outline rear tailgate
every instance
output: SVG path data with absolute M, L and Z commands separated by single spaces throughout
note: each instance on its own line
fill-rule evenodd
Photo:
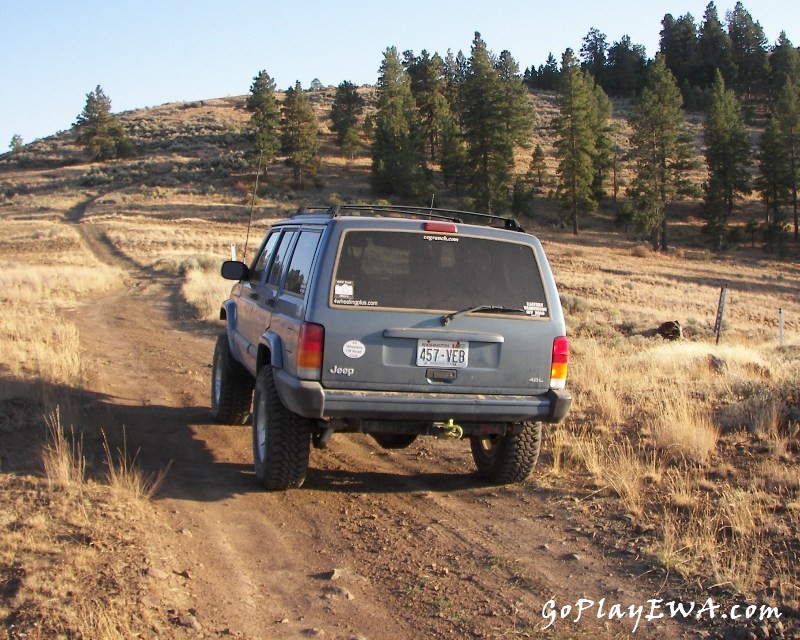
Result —
M 349 389 L 522 395 L 543 393 L 549 387 L 553 334 L 552 325 L 530 320 L 491 317 L 492 331 L 485 330 L 487 316 L 460 317 L 447 327 L 436 326 L 441 315 L 434 319 L 411 313 L 389 315 L 384 312 L 364 312 L 354 316 L 350 322 L 336 322 L 327 326 L 325 337 L 325 359 L 322 372 L 323 387 Z
M 325 326 L 325 356 L 321 380 L 324 387 L 337 389 L 486 394 L 535 395 L 548 390 L 553 339 L 564 332 L 560 311 L 552 314 L 541 270 L 548 268 L 532 236 L 488 230 L 479 235 L 467 226 L 452 225 L 452 232 L 430 232 L 420 224 L 411 230 L 357 229 L 343 232 L 332 274 L 327 308 L 315 314 L 314 321 Z M 488 311 L 476 307 L 494 307 Z

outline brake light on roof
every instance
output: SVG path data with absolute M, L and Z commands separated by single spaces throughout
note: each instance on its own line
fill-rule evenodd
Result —
M 319 380 L 321 377 L 321 373 L 323 358 L 325 331 L 323 326 L 311 323 L 303 323 L 300 328 L 298 340 L 297 355 L 298 377 L 303 379 L 312 380 Z
M 569 350 L 567 338 L 563 336 L 559 336 L 554 339 L 552 353 L 550 389 L 564 389 L 566 386 L 566 382 L 569 354 Z
M 448 222 L 434 222 L 428 221 L 423 223 L 423 230 L 436 233 L 449 233 L 453 234 L 457 233 L 457 228 L 456 224 Z

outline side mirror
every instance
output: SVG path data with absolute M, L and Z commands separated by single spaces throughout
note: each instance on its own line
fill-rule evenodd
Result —
M 227 260 L 223 262 L 221 269 L 221 276 L 227 280 L 240 281 L 248 279 L 249 273 L 248 267 L 244 263 L 237 261 Z

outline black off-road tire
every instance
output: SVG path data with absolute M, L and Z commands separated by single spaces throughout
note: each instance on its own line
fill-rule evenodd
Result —
M 535 466 L 540 453 L 542 434 L 542 423 L 524 423 L 519 434 L 511 433 L 504 436 L 474 436 L 470 437 L 472 454 L 477 468 L 479 477 L 495 484 L 506 484 L 523 482 L 527 479 Z
M 417 438 L 417 434 L 391 433 L 373 433 L 372 436 L 375 441 L 384 449 L 401 449 L 406 448 L 412 444 Z
M 266 365 L 260 370 L 256 379 L 253 405 L 252 428 L 255 475 L 258 482 L 268 490 L 277 491 L 302 486 L 307 474 L 311 441 L 310 420 L 289 411 L 282 403 L 275 387 L 272 366 Z
M 246 424 L 250 415 L 253 396 L 254 381 L 251 375 L 237 362 L 231 357 L 227 335 L 223 334 L 218 337 L 214 352 L 211 377 L 211 412 L 214 419 L 220 423 L 242 425 Z

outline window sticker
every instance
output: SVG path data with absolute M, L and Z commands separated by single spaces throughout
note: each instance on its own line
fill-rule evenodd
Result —
M 535 317 L 546 317 L 548 314 L 548 310 L 545 304 L 540 302 L 526 302 L 525 307 L 525 313 L 530 316 Z
M 343 280 L 336 280 L 334 287 L 334 298 L 345 298 L 352 299 L 354 295 L 354 285 L 353 281 Z
M 355 299 L 355 286 L 353 281 L 347 280 L 336 280 L 334 284 L 334 293 L 333 304 L 360 307 L 358 306 L 374 307 L 378 307 L 378 301 L 372 300 Z

